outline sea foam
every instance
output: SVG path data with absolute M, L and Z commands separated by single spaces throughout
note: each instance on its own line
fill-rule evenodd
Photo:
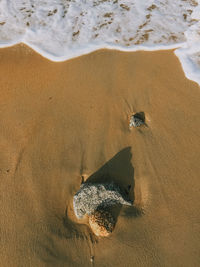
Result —
M 186 76 L 200 84 L 200 0 L 101 0 L 0 0 L 0 47 L 10 46 L 21 42 L 26 44 L 48 59 L 55 61 L 62 61 L 103 48 L 117 49 L 122 51 L 153 50 L 167 49 L 176 48 L 175 53 L 179 58 Z

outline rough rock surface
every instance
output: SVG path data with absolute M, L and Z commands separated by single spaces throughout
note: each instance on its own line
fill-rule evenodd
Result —
M 129 126 L 130 127 L 139 127 L 144 124 L 144 120 L 141 118 L 136 114 L 134 115 L 132 115 L 130 119 Z
M 89 223 L 92 230 L 95 234 L 95 235 L 105 237 L 112 233 L 113 230 L 115 225 L 115 220 L 111 213 L 107 211 L 101 210 L 96 210 L 98 211 L 94 211 L 89 217 Z
M 75 214 L 78 219 L 82 219 L 85 214 L 90 215 L 95 211 L 101 209 L 105 210 L 106 208 L 107 207 L 112 206 L 117 204 L 128 205 L 132 205 L 132 202 L 125 197 L 122 193 L 118 185 L 111 183 L 107 184 L 107 183 L 103 184 L 97 183 L 91 184 L 93 183 L 85 183 L 81 185 L 80 189 L 75 195 L 73 201 L 73 205 Z

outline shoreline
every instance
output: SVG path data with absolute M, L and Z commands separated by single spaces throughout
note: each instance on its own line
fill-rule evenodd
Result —
M 0 49 L 10 48 L 14 46 L 23 46 L 27 47 L 40 55 L 42 57 L 50 61 L 55 62 L 64 62 L 70 60 L 71 60 L 94 53 L 100 50 L 110 50 L 129 53 L 138 52 L 149 52 L 164 51 L 168 51 L 172 50 L 177 58 L 178 58 L 187 79 L 188 79 L 196 83 L 200 86 L 200 81 L 199 74 L 195 69 L 194 63 L 190 60 L 184 52 L 187 48 L 186 46 L 186 42 L 179 43 L 172 45 L 165 45 L 157 46 L 156 48 L 152 46 L 152 48 L 149 46 L 143 46 L 143 45 L 131 47 L 121 47 L 117 45 L 116 46 L 112 45 L 106 45 L 103 47 L 102 45 L 96 46 L 92 45 L 90 46 L 94 48 L 87 48 L 79 49 L 77 50 L 82 52 L 80 52 L 72 54 L 70 50 L 69 52 L 70 56 L 60 56 L 62 57 L 51 55 L 50 57 L 50 54 L 40 49 L 36 46 L 29 44 L 25 41 L 23 41 L 19 43 L 13 43 L 9 45 L 0 46 Z

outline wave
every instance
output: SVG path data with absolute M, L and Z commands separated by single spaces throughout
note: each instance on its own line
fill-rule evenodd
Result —
M 64 61 L 96 50 L 102 48 L 116 49 L 126 51 L 172 49 L 173 47 L 181 63 L 186 76 L 200 85 L 200 0 L 139 0 L 92 0 L 94 1 L 83 0 L 0 0 L 0 47 L 7 47 L 21 42 L 26 44 L 48 59 L 55 61 Z

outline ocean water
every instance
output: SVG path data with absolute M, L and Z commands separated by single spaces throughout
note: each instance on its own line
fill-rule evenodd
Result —
M 186 76 L 200 84 L 200 0 L 0 0 L 0 47 L 7 47 L 22 42 L 26 44 L 48 59 L 55 61 L 63 61 L 102 48 L 109 48 L 127 51 L 168 49 L 175 48 L 175 53 L 178 57 L 181 63 Z

